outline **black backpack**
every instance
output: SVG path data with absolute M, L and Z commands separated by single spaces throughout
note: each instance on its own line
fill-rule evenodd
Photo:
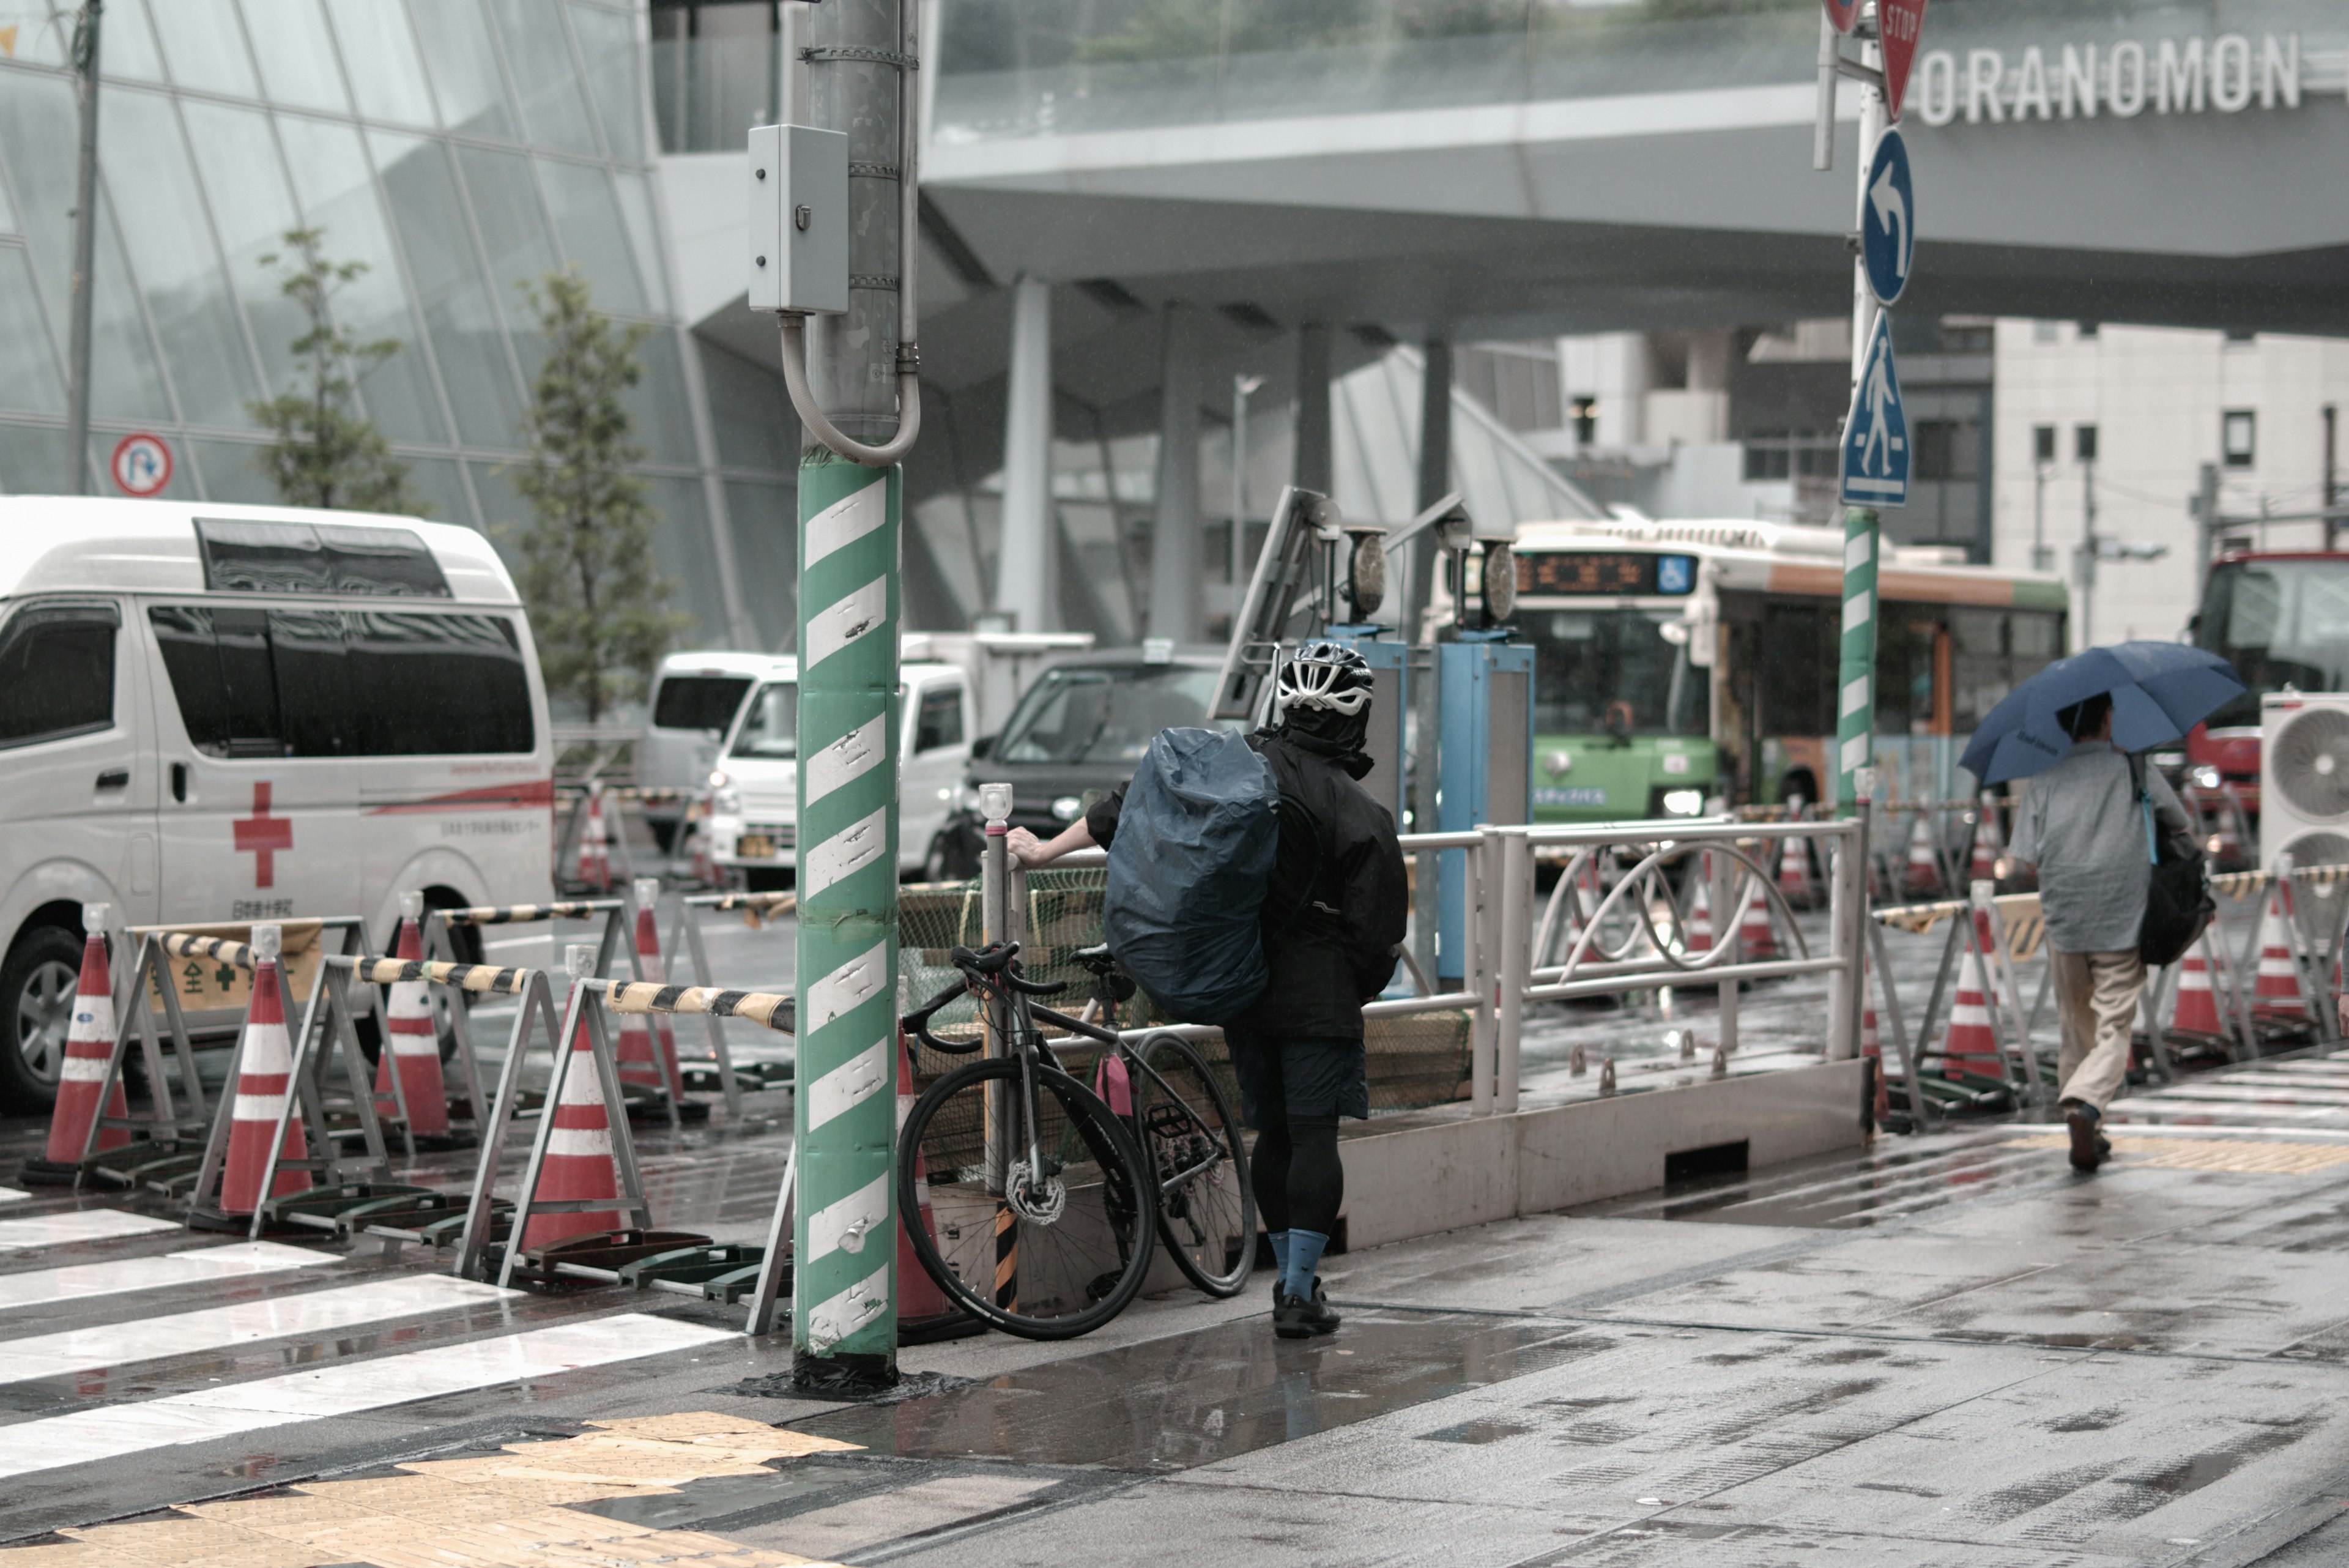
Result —
M 2158 832 L 2157 814 L 2149 796 L 2143 756 L 2130 755 L 2127 764 L 2145 823 L 2150 868 L 2146 908 L 2140 929 L 2140 955 L 2147 965 L 2164 968 L 2180 960 L 2215 917 L 2216 906 L 2208 877 L 2202 845 L 2190 831 Z

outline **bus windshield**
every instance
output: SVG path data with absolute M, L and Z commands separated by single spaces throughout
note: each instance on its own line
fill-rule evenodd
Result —
M 1687 660 L 1685 642 L 1668 639 L 1664 628 L 1681 622 L 1677 613 L 1614 607 L 1568 609 L 1522 609 L 1514 627 L 1536 649 L 1535 730 L 1545 734 L 1703 735 L 1710 721 L 1706 680 Z
M 2246 692 L 2210 715 L 2207 722 L 2211 728 L 2259 725 L 2261 695 L 2291 686 L 2305 692 L 2349 690 L 2349 559 L 2300 558 L 2226 563 L 2213 568 L 2196 631 L 2196 645 L 2227 657 L 2247 685 Z
M 1003 763 L 1071 764 L 1139 762 L 1154 738 L 1164 728 L 1203 725 L 1218 673 L 1213 669 L 1173 665 L 1065 666 L 1046 670 L 1026 692 L 1006 725 L 994 758 Z

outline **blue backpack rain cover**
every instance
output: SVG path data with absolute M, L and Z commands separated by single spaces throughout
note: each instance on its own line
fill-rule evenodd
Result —
M 1258 919 L 1278 847 L 1279 790 L 1270 765 L 1237 732 L 1175 727 L 1157 734 L 1128 786 L 1109 854 L 1104 918 L 1107 945 L 1162 1011 L 1180 1022 L 1222 1025 L 1252 1005 L 1269 981 Z

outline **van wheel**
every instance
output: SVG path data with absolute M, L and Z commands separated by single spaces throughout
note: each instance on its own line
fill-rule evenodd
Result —
M 0 1106 L 26 1115 L 46 1111 L 53 1105 L 66 1049 L 84 942 L 73 933 L 55 926 L 40 926 L 25 932 L 0 964 Z

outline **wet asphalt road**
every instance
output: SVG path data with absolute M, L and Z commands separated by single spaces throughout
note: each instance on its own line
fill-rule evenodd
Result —
M 1262 1284 L 1232 1303 L 1167 1292 L 1072 1346 L 986 1337 L 905 1350 L 919 1397 L 871 1407 L 781 1397 L 789 1348 L 740 1337 L 739 1312 L 605 1288 L 556 1296 L 450 1292 L 443 1260 L 379 1243 L 287 1243 L 231 1270 L 228 1241 L 177 1228 L 70 1241 L 56 1230 L 166 1211 L 144 1199 L 0 1197 L 0 1535 L 30 1549 L 0 1568 L 128 1563 L 732 1561 L 958 1564 L 1159 1563 L 1173 1550 L 1247 1563 L 1987 1564 L 1998 1568 L 2349 1561 L 2349 1064 L 2310 1053 L 2125 1101 L 2116 1164 L 2078 1179 L 2041 1128 L 1998 1122 L 1550 1214 L 1331 1258 L 1324 1276 L 1350 1321 L 1336 1337 L 1290 1345 L 1269 1335 Z M 749 1239 L 762 1225 L 788 1143 L 788 1096 L 754 1094 L 742 1121 L 639 1132 L 638 1151 L 662 1221 Z M 1579 1092 L 1561 1064 L 1576 1042 L 1672 1075 L 1667 1029 L 1707 1026 L 1695 998 L 1669 1019 L 1651 1008 L 1548 1016 L 1528 1033 L 1527 1085 Z M 816 1451 L 727 1463 L 647 1438 L 615 1472 L 554 1448 L 612 1420 L 707 1411 Z M 729 985 L 787 984 L 791 933 L 710 922 L 712 965 Z M 1789 986 L 1751 995 L 1742 1055 L 1796 1048 L 1818 1002 Z M 367 1517 L 348 1501 L 429 1476 L 431 1506 Z M 1929 985 L 1939 937 L 1894 940 L 1900 983 Z M 543 961 L 554 944 L 543 933 L 498 937 L 500 962 Z M 35 1144 L 37 1127 L 0 1127 L 0 1170 Z M 737 1028 L 743 1057 L 781 1055 L 788 1043 Z M 208 1498 L 251 1498 L 203 1517 L 155 1511 Z M 463 1156 L 411 1174 L 460 1185 Z

